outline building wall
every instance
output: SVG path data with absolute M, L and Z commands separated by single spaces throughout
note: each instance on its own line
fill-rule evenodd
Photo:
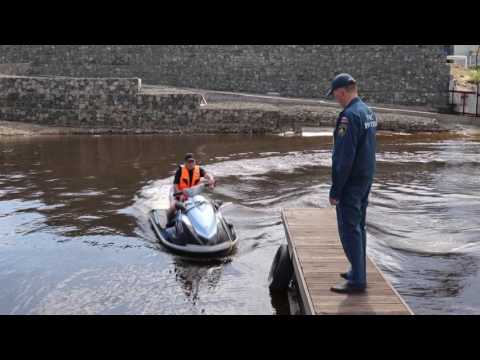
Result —
M 455 55 L 460 55 L 467 56 L 467 65 L 471 67 L 476 65 L 476 53 L 479 47 L 479 45 L 454 45 L 454 51 Z M 479 54 L 478 65 L 480 65 L 480 56 Z
M 446 64 L 446 56 L 444 45 L 0 45 L 0 64 L 30 64 L 29 75 L 55 75 L 77 77 L 140 77 L 144 83 L 217 90 L 259 93 L 275 92 L 285 96 L 323 98 L 332 78 L 340 72 L 350 72 L 360 83 L 361 96 L 369 102 L 391 104 L 418 105 L 442 107 L 448 103 L 449 68 Z
M 454 54 L 457 55 L 462 55 L 466 56 L 477 51 L 479 45 L 454 45 Z

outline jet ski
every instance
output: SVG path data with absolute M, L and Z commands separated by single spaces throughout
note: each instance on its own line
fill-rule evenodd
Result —
M 163 209 L 155 209 L 150 212 L 150 223 L 160 243 L 171 251 L 189 256 L 197 256 L 212 257 L 225 256 L 233 251 L 237 243 L 237 236 L 232 224 L 227 221 L 223 216 L 221 211 L 223 203 L 218 201 L 214 201 L 201 194 L 207 185 L 201 184 L 195 187 L 185 190 L 188 199 L 184 202 L 176 202 L 176 213 L 172 219 L 167 219 L 167 210 Z M 173 193 L 173 187 L 170 192 L 170 196 L 176 196 L 182 193 Z

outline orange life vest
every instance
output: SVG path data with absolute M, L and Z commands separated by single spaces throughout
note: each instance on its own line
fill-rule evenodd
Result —
M 200 167 L 201 166 L 197 165 L 194 168 L 193 173 L 193 177 L 191 180 L 189 175 L 189 171 L 186 166 L 181 166 L 181 174 L 180 181 L 178 185 L 179 190 L 182 191 L 185 189 L 187 189 L 196 185 L 200 182 Z

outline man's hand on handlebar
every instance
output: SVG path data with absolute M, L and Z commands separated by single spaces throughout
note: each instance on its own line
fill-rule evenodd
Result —
M 178 201 L 183 202 L 188 198 L 188 194 L 187 193 L 184 189 L 183 191 L 176 192 L 172 195 L 177 198 Z
M 216 181 L 213 179 L 209 179 L 208 181 L 208 185 L 210 189 L 214 189 L 215 185 L 216 185 Z

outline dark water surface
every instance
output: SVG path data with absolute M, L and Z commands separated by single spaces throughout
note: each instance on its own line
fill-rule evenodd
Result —
M 268 270 L 277 247 L 285 241 L 279 212 L 282 207 L 328 207 L 331 136 L 311 137 L 247 136 L 88 136 L 21 138 L 0 138 L 0 314 L 268 314 L 284 312 L 284 305 L 270 295 L 267 286 Z M 378 169 L 368 214 L 368 252 L 417 314 L 480 314 L 480 135 L 471 129 L 462 133 L 443 135 L 379 134 Z M 224 213 L 235 225 L 240 238 L 238 252 L 221 262 L 196 263 L 167 252 L 158 243 L 148 223 L 148 210 L 165 204 L 165 192 L 171 182 L 176 163 L 186 151 L 192 151 L 218 179 L 219 185 L 211 196 L 232 203 Z

